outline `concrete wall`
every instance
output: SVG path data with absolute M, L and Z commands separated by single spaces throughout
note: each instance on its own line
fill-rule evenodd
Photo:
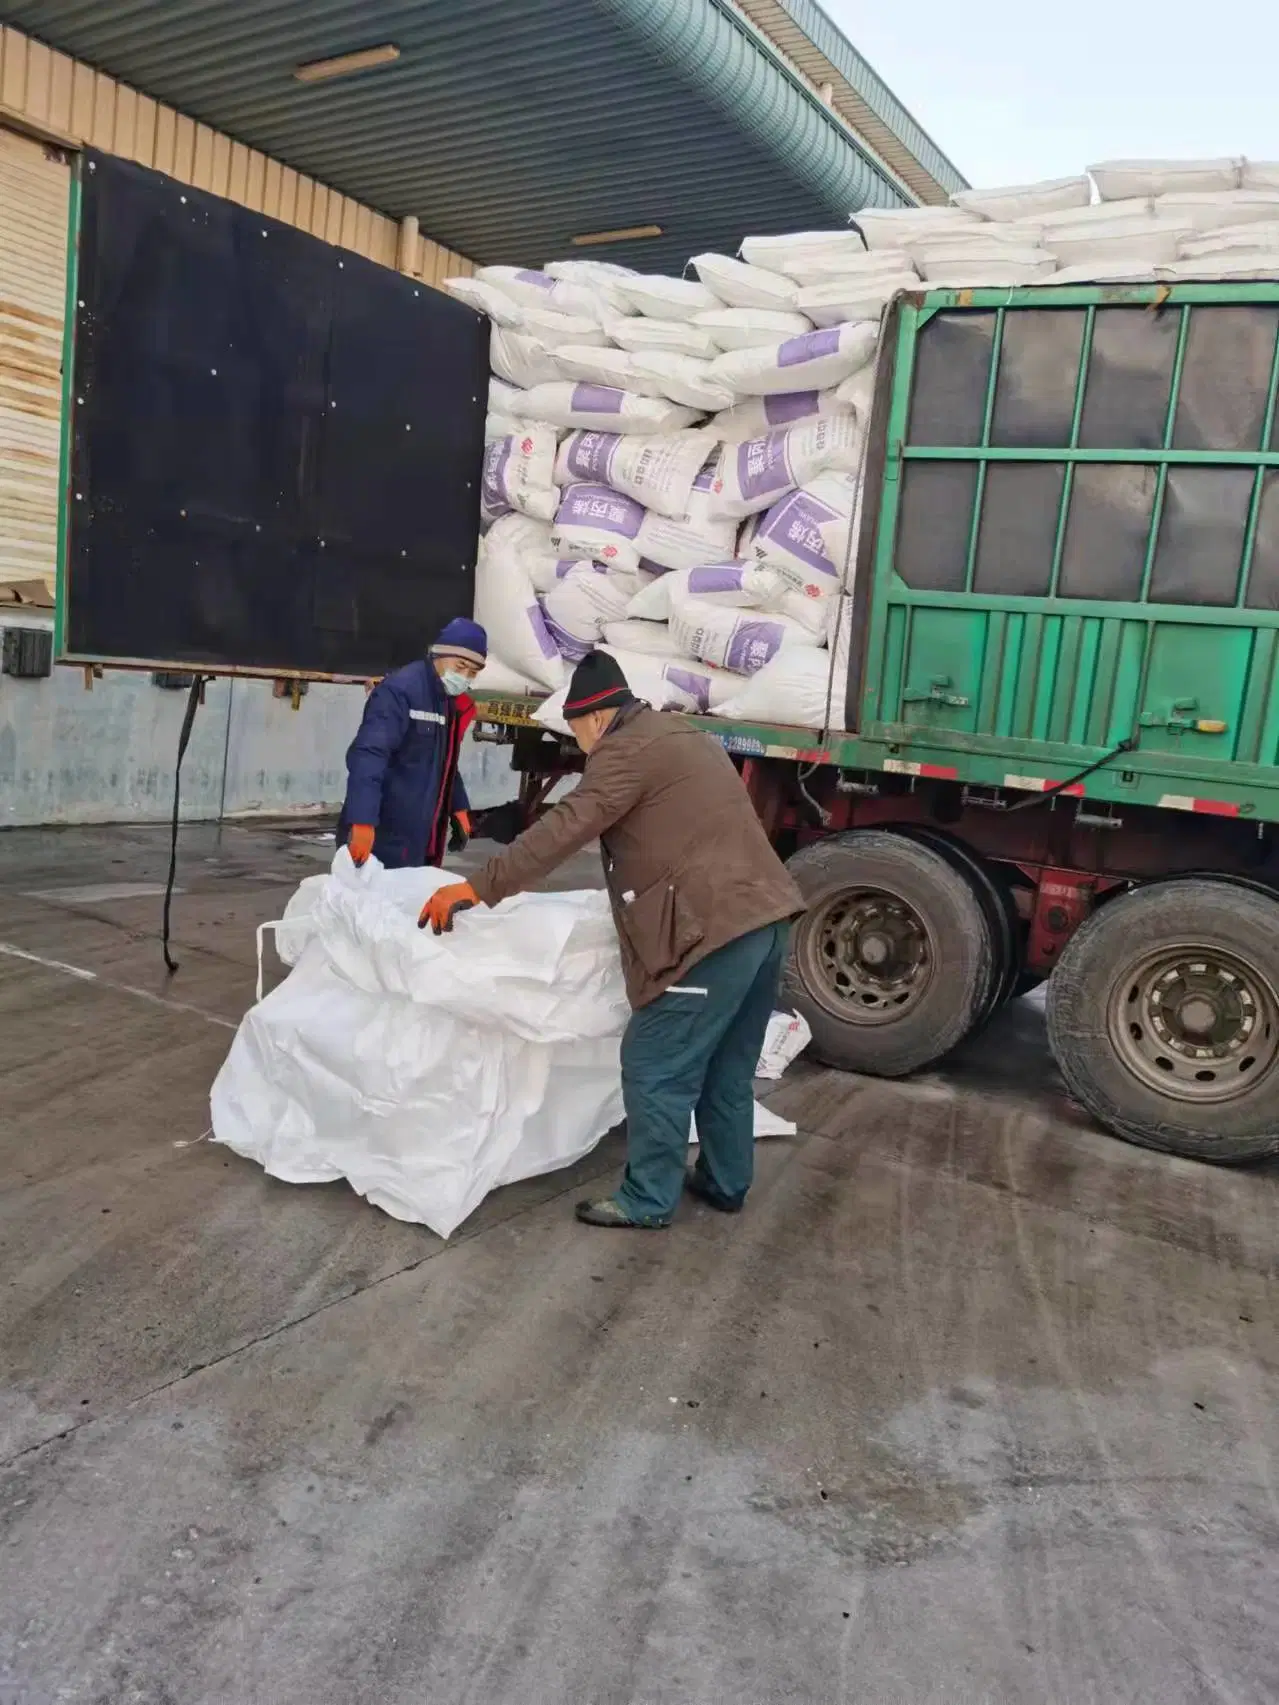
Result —
M 49 678 L 25 680 L 0 675 L 0 827 L 46 824 L 164 821 L 171 813 L 176 751 L 187 694 L 155 687 L 148 673 L 108 670 L 86 690 L 81 669 L 56 667 Z M 221 678 L 207 684 L 182 771 L 182 817 L 194 821 L 249 815 L 318 814 L 337 811 L 345 790 L 345 752 L 363 713 L 363 688 L 314 683 L 295 712 L 288 700 L 274 699 L 270 682 Z M 462 770 L 476 807 L 497 804 L 516 795 L 507 749 L 467 742 Z M 52 627 L 48 616 L 0 610 L 0 627 Z

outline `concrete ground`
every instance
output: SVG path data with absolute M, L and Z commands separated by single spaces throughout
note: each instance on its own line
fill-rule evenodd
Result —
M 894 1085 L 797 1066 L 769 1099 L 801 1132 L 761 1146 L 757 1190 L 737 1221 L 687 1206 L 668 1233 L 592 1232 L 572 1220 L 573 1198 L 617 1170 L 616 1138 L 572 1171 L 494 1193 L 450 1244 L 372 1210 L 344 1186 L 288 1187 L 206 1141 L 207 1090 L 254 988 L 254 930 L 327 855 L 305 834 L 212 827 L 185 832 L 175 913 L 180 974 L 165 978 L 156 937 L 166 851 L 160 830 L 18 831 L 0 839 L 0 1702 L 162 1705 L 768 1705 L 781 1700 L 916 1705 L 1269 1702 L 1279 1698 L 1279 1328 L 1275 1294 L 1279 1168 L 1227 1173 L 1142 1152 L 1103 1136 L 1065 1102 L 1045 1050 L 1041 1011 L 1023 1001 L 945 1070 Z

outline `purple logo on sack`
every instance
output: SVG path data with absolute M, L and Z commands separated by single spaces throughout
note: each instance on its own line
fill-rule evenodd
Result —
M 820 529 L 822 525 L 838 518 L 838 511 L 802 490 L 793 493 L 771 508 L 765 516 L 754 541 L 755 554 L 767 558 L 772 545 L 800 561 L 817 573 L 828 576 L 837 576 L 837 568 L 825 549 Z
M 709 492 L 713 489 L 716 471 L 718 466 L 718 454 L 705 463 L 694 480 L 692 490 L 700 492 Z
M 515 276 L 518 281 L 548 292 L 554 290 L 556 281 L 548 275 L 538 270 L 519 270 Z
M 662 671 L 667 683 L 704 713 L 709 711 L 710 680 L 708 676 L 670 665 Z
M 513 507 L 507 499 L 506 472 L 512 451 L 513 441 L 511 436 L 489 442 L 485 452 L 482 474 L 482 502 L 485 513 L 493 519 L 513 512 Z
M 584 383 L 575 385 L 571 401 L 571 410 L 576 413 L 621 415 L 625 396 L 623 391 L 616 388 Z
M 763 398 L 765 420 L 771 428 L 790 424 L 797 420 L 815 416 L 819 411 L 819 393 L 815 390 L 774 394 Z
M 557 526 L 570 528 L 575 525 L 583 525 L 613 533 L 627 539 L 635 539 L 646 515 L 645 506 L 602 485 L 578 485 L 569 488 L 557 514 Z
M 595 431 L 578 431 L 569 439 L 567 449 L 567 465 L 569 473 L 578 480 L 607 482 L 610 476 L 613 458 L 622 440 L 620 435 Z
M 540 648 L 549 661 L 559 655 L 559 648 L 550 631 L 548 621 L 540 604 L 535 602 L 527 607 L 526 614 L 535 637 Z
M 789 432 L 783 429 L 739 445 L 737 453 L 737 478 L 742 497 L 749 501 L 766 498 L 771 494 L 785 492 L 795 485 L 789 462 Z
M 727 667 L 740 673 L 753 674 L 763 667 L 779 650 L 783 640 L 784 630 L 780 623 L 755 620 L 741 620 L 736 625 L 728 647 L 726 661 Z
M 721 593 L 741 592 L 745 564 L 737 563 L 717 565 L 702 565 L 688 570 L 687 591 L 694 596 Z
M 809 332 L 783 342 L 777 351 L 777 366 L 789 367 L 838 353 L 840 348 L 840 327 L 826 329 Z

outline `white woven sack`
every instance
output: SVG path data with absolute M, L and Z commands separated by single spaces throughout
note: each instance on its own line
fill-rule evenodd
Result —
M 665 397 L 674 402 L 709 413 L 731 407 L 736 399 L 736 390 L 720 380 L 714 369 L 714 363 L 660 350 L 642 350 L 630 355 L 636 388 Z
M 517 410 L 523 418 L 544 421 L 561 429 L 599 430 L 608 432 L 654 434 L 688 427 L 698 419 L 698 412 L 661 399 L 642 396 L 616 387 L 559 381 L 530 388 L 517 402 Z
M 825 474 L 814 479 L 807 486 L 787 495 L 764 514 L 750 547 L 756 557 L 785 576 L 793 588 L 814 601 L 838 593 L 844 562 L 833 557 L 827 547 L 824 532 L 829 524 L 852 516 L 857 506 L 860 483 L 857 474 Z
M 1177 192 L 1157 197 L 1153 205 L 1156 216 L 1178 224 L 1188 225 L 1199 232 L 1279 220 L 1279 191 L 1240 190 L 1226 193 Z
M 1182 161 L 1145 160 L 1122 160 L 1102 162 L 1087 168 L 1102 201 L 1106 202 L 1141 196 L 1157 196 L 1180 191 L 1216 192 L 1233 190 L 1240 186 L 1244 161 L 1239 157 Z
M 554 357 L 559 377 L 587 384 L 610 387 L 645 394 L 642 388 L 636 385 L 631 353 L 620 349 L 590 345 L 567 345 L 555 350 Z
M 708 338 L 712 354 L 745 348 L 757 348 L 803 334 L 813 328 L 811 321 L 798 312 L 759 308 L 727 307 L 698 315 L 691 325 Z M 792 296 L 796 295 L 798 287 L 792 285 Z
M 607 624 L 604 631 L 604 641 L 610 648 L 618 648 L 640 654 L 668 659 L 676 657 L 679 653 L 666 620 L 631 619 L 629 616 Z M 635 597 L 642 597 L 644 593 L 637 593 Z M 663 581 L 670 576 L 661 576 Z
M 474 689 L 479 692 L 501 695 L 523 696 L 542 693 L 546 690 L 542 684 L 527 679 L 520 673 L 503 662 L 490 650 L 483 668 L 473 683 Z
M 782 575 L 750 559 L 734 559 L 719 563 L 700 564 L 692 568 L 667 574 L 637 594 L 628 605 L 628 617 L 652 625 L 669 622 L 676 598 L 693 597 L 728 608 L 764 609 L 776 606 L 788 589 L 788 583 Z
M 487 316 L 496 325 L 518 330 L 524 318 L 524 308 L 498 286 L 470 276 L 460 276 L 443 280 L 443 287 L 452 296 L 474 310 Z
M 768 508 L 788 492 L 830 470 L 855 471 L 861 460 L 863 435 L 854 415 L 847 413 L 776 430 L 761 438 L 725 448 L 720 454 L 711 488 L 710 511 L 714 517 L 739 520 Z
M 1109 202 L 1095 202 L 1079 208 L 1042 214 L 1033 219 L 1011 222 L 1030 235 L 1034 242 L 1052 246 L 1052 236 L 1055 231 L 1107 227 L 1113 222 L 1134 219 L 1148 219 L 1154 214 L 1154 198 L 1148 196 Z
M 486 415 L 484 433 L 485 444 L 521 431 L 522 424 L 517 416 L 491 413 Z
M 517 400 L 522 394 L 520 388 L 507 382 L 497 375 L 491 375 L 488 388 L 487 406 L 490 413 L 518 416 Z
M 1253 251 L 1235 250 L 1226 255 L 1219 254 L 1180 260 L 1161 270 L 1163 278 L 1173 280 L 1230 281 L 1279 281 L 1279 249 L 1260 250 Z
M 954 204 L 983 219 L 998 221 L 1035 217 L 1046 213 L 1085 206 L 1091 201 L 1091 183 L 1086 175 L 1041 181 L 1030 185 L 959 191 L 951 197 Z
M 866 364 L 875 350 L 878 334 L 876 325 L 856 321 L 813 332 L 758 350 L 738 350 L 721 355 L 712 365 L 713 376 L 730 389 L 745 395 L 764 395 L 780 392 L 831 388 Z
M 842 719 L 837 712 L 832 716 L 830 705 L 838 700 L 839 688 L 832 681 L 832 656 L 829 651 L 794 646 L 781 649 L 772 659 L 743 683 L 734 696 L 719 707 L 718 714 L 728 720 L 769 723 L 807 729 L 821 729 Z
M 558 492 L 554 483 L 557 436 L 554 427 L 529 422 L 506 437 L 492 441 L 487 445 L 482 465 L 481 496 L 481 516 L 486 523 L 492 523 L 504 515 L 516 512 L 547 523 L 553 519 L 558 503 Z
M 636 315 L 629 318 L 616 317 L 610 321 L 609 330 L 614 342 L 627 351 L 633 352 L 661 350 L 699 359 L 709 359 L 719 352 L 719 346 L 708 330 L 702 328 L 697 321 L 662 320 Z
M 854 414 L 864 433 L 869 420 L 874 393 L 876 365 L 872 362 L 842 383 L 834 391 L 834 401 L 839 408 L 848 410 Z
M 1153 265 L 1140 256 L 1102 262 L 1086 263 L 1057 269 L 1036 282 L 1048 286 L 1064 286 L 1085 283 L 1103 284 L 1156 282 L 1164 278 L 1168 267 Z
M 635 276 L 634 270 L 614 263 L 591 260 L 570 259 L 547 263 L 543 270 L 550 277 L 588 291 L 597 298 L 605 311 L 611 315 L 630 315 L 635 312 L 618 289 L 619 283 Z
M 583 316 L 598 323 L 603 319 L 603 304 L 597 291 L 585 282 L 571 282 L 538 270 L 504 266 L 488 266 L 478 270 L 475 275 L 481 282 L 492 284 L 524 307 L 535 309 L 547 309 L 565 314 Z
M 964 262 L 958 259 L 936 263 L 936 270 L 928 270 L 928 288 L 935 289 L 1011 288 L 1039 283 L 1058 269 L 1053 255 L 1047 250 L 1028 251 L 1025 258 L 1006 257 Z
M 863 209 L 852 216 L 852 225 L 861 232 L 869 249 L 910 247 L 913 240 L 928 233 L 978 224 L 977 216 L 957 207 L 930 207 L 887 209 Z
M 1181 243 L 1192 234 L 1190 227 L 1149 217 L 1115 222 L 1102 226 L 1083 226 L 1054 231 L 1044 241 L 1057 259 L 1058 268 L 1098 265 L 1118 261 L 1125 265 L 1142 262 L 1150 269 L 1176 260 Z
M 805 288 L 834 283 L 851 285 L 864 282 L 872 291 L 882 278 L 916 274 L 913 258 L 905 249 L 895 248 L 850 254 L 838 253 L 830 256 L 821 251 L 810 257 L 798 257 L 795 264 L 798 282 Z
M 541 340 L 494 324 L 490 337 L 490 366 L 498 378 L 523 391 L 558 379 L 561 375 L 553 354 Z
M 500 517 L 493 525 L 486 537 L 485 546 L 489 552 L 510 552 L 516 557 L 534 592 L 540 594 L 551 589 L 564 565 L 552 546 L 550 525 L 518 514 Z
M 819 253 L 834 255 L 839 253 L 856 254 L 865 253 L 866 245 L 858 233 L 848 228 L 831 231 L 812 231 L 780 235 L 746 237 L 741 244 L 741 255 L 746 263 L 787 276 L 796 277 L 792 263 L 797 256 Z
M 795 282 L 783 274 L 716 254 L 703 254 L 693 257 L 692 263 L 702 283 L 728 307 L 784 310 L 794 305 Z
M 679 519 L 687 514 L 695 479 L 715 447 L 716 437 L 710 430 L 687 430 L 652 436 L 624 436 L 612 433 L 582 432 L 572 433 L 560 446 L 555 469 L 556 483 L 565 487 L 577 483 L 603 484 L 632 498 L 656 513 Z
M 1250 252 L 1279 248 L 1279 219 L 1268 221 L 1215 228 L 1184 240 L 1180 245 L 1179 258 L 1190 259 L 1212 254 L 1228 255 L 1232 251 L 1240 250 Z
M 522 536 L 510 523 L 527 521 L 524 517 L 513 516 L 500 519 L 480 543 L 476 572 L 475 618 L 487 631 L 490 652 L 523 678 L 553 692 L 563 681 L 563 663 L 534 591 L 522 546 Z
M 692 597 L 675 595 L 672 599 L 671 631 L 681 650 L 703 661 L 744 674 L 753 674 L 785 647 L 800 646 L 813 647 L 817 641 L 807 629 L 783 616 L 760 611 L 729 608 Z
M 1279 191 L 1279 161 L 1262 162 L 1245 159 L 1242 164 L 1241 187 L 1245 190 Z
M 692 319 L 697 314 L 721 305 L 715 294 L 699 282 L 656 275 L 637 275 L 632 278 L 617 281 L 617 290 L 636 312 L 660 319 Z
M 818 326 L 824 328 L 850 323 L 871 322 L 878 338 L 878 322 L 887 304 L 901 291 L 921 288 L 918 272 L 913 271 L 882 275 L 876 278 L 855 276 L 802 288 L 798 294 L 804 313 Z
M 734 444 L 761 437 L 778 428 L 804 421 L 815 421 L 843 412 L 835 388 L 823 391 L 782 392 L 743 400 L 730 409 L 717 414 L 707 425 L 721 443 Z
M 599 643 L 606 624 L 623 618 L 631 595 L 630 588 L 615 580 L 607 567 L 590 562 L 578 562 L 570 565 L 541 601 L 548 628 L 562 656 L 569 662 L 576 663 Z
M 608 334 L 600 321 L 579 315 L 571 315 L 545 309 L 525 309 L 522 329 L 527 335 L 535 337 L 553 352 L 565 346 L 603 346 L 609 342 Z
M 730 553 L 736 532 L 731 523 L 715 526 L 651 514 L 637 501 L 597 483 L 572 486 L 564 494 L 551 532 L 555 550 L 564 558 L 585 557 L 634 571 L 649 563 L 661 568 L 683 568 Z

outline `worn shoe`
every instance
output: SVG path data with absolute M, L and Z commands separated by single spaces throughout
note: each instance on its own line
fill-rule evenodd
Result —
M 576 1218 L 582 1223 L 599 1227 L 641 1229 L 664 1229 L 669 1222 L 654 1220 L 636 1220 L 629 1217 L 613 1198 L 593 1201 L 586 1199 L 577 1202 L 575 1210 Z
M 741 1212 L 745 1198 L 733 1199 L 725 1196 L 716 1190 L 706 1180 L 693 1166 L 685 1171 L 684 1186 L 686 1192 L 716 1211 L 728 1214 L 736 1214 Z

